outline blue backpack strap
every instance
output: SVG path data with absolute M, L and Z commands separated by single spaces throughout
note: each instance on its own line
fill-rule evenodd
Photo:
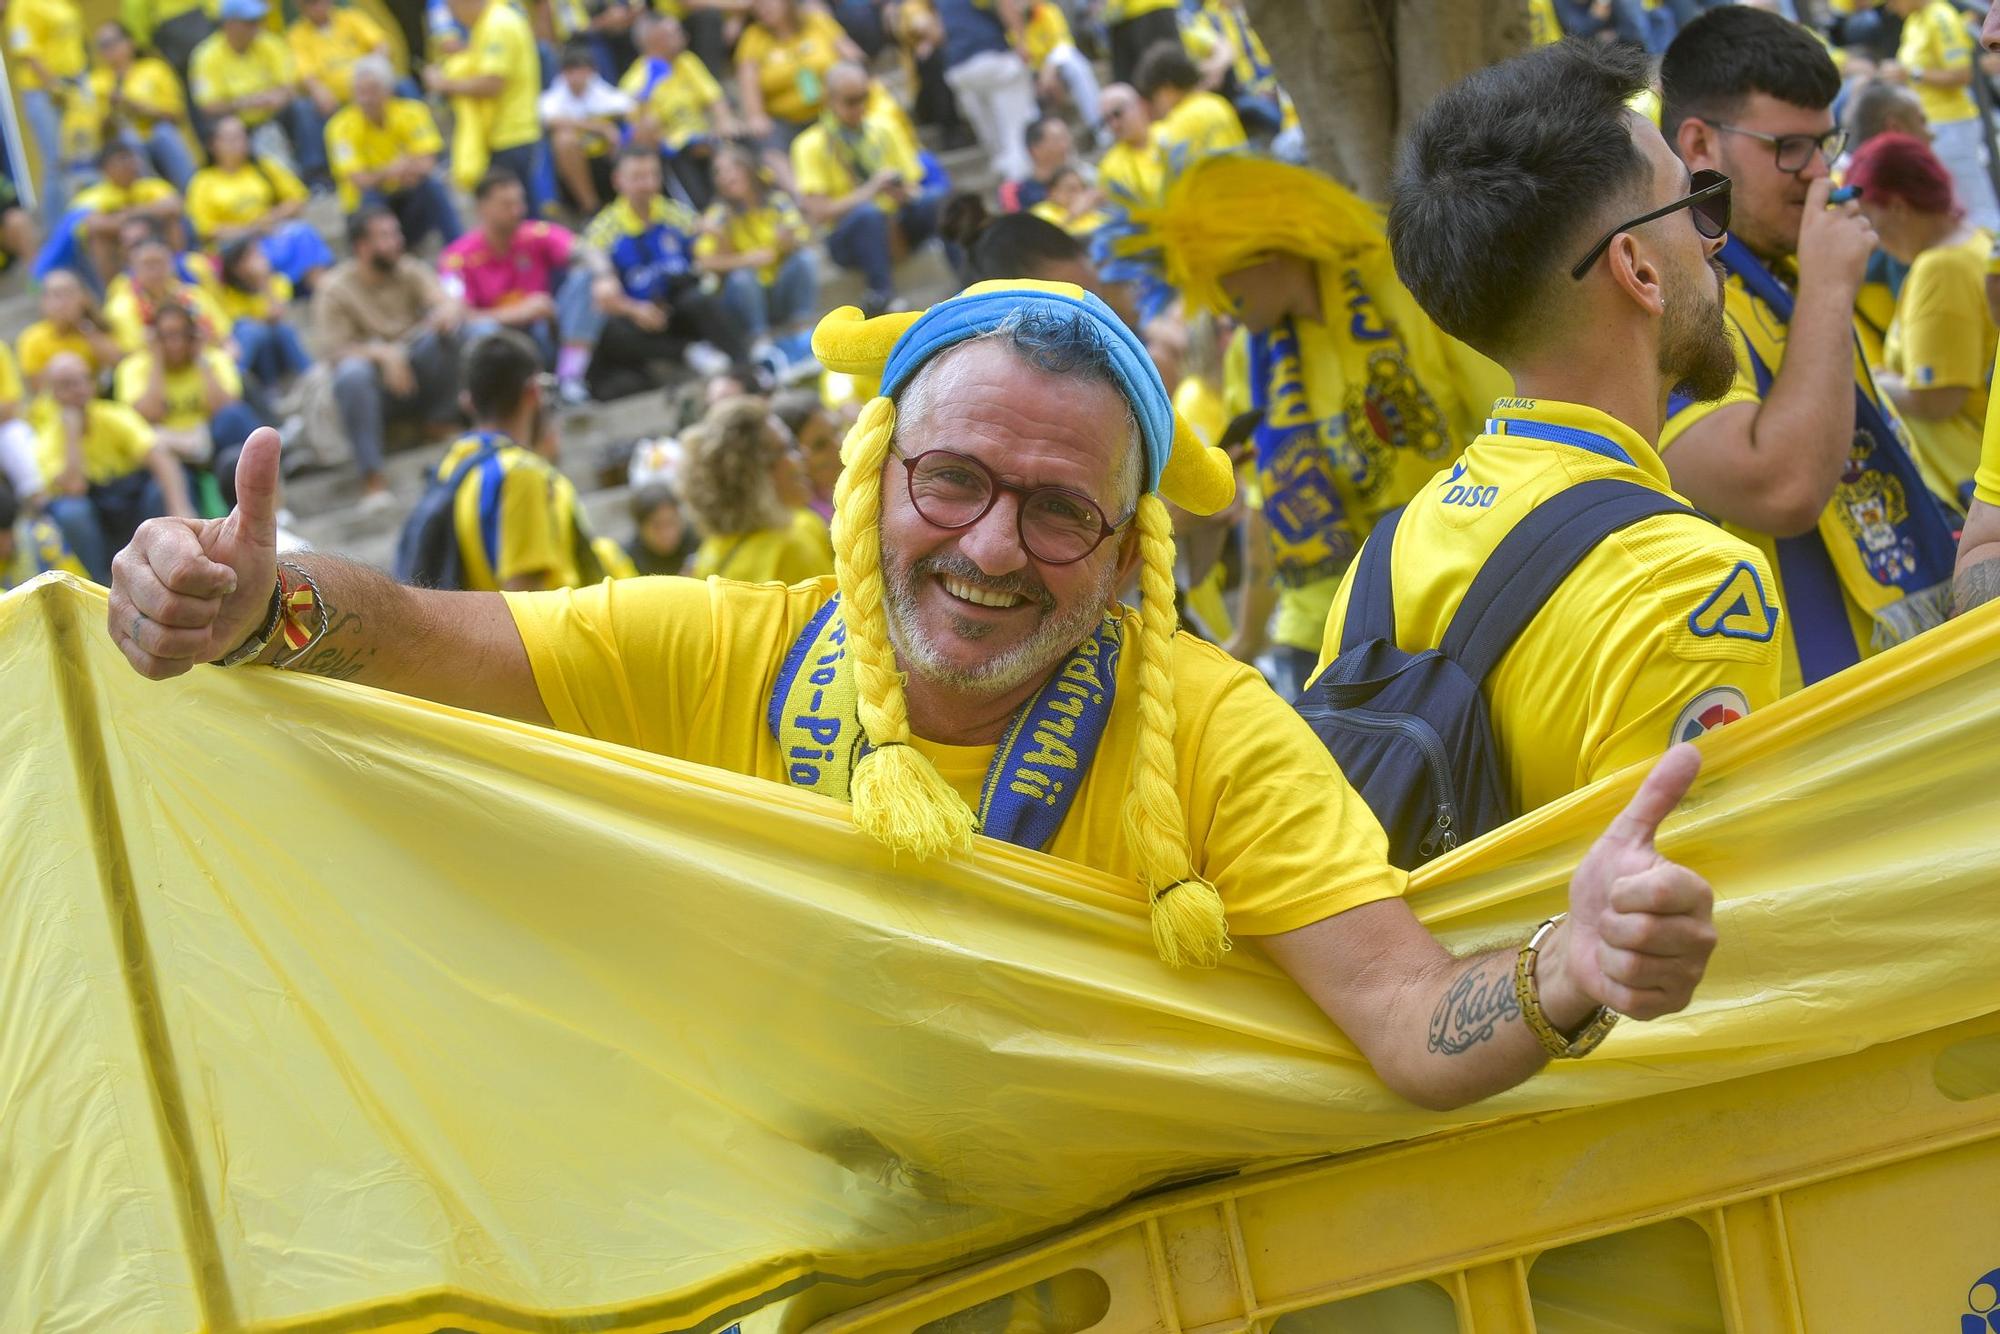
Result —
M 1345 653 L 1373 639 L 1381 639 L 1392 645 L 1396 643 L 1395 607 L 1391 571 L 1394 537 L 1405 507 L 1398 507 L 1382 516 L 1363 543 L 1343 623 L 1340 651 Z
M 1475 577 L 1444 636 L 1440 651 L 1476 683 L 1482 682 L 1575 567 L 1606 537 L 1645 518 L 1665 514 L 1701 515 L 1675 498 L 1622 479 L 1602 478 L 1573 486 L 1539 504 L 1502 540 Z

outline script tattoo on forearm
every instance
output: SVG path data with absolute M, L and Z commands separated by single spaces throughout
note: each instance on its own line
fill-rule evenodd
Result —
M 1436 1007 L 1429 1023 L 1428 1050 L 1449 1056 L 1461 1054 L 1491 1039 L 1503 1023 L 1520 1018 L 1521 1010 L 1514 992 L 1512 962 L 1504 958 L 1497 958 L 1472 967 L 1455 979 Z
M 342 613 L 329 629 L 311 655 L 298 664 L 296 669 L 309 674 L 345 681 L 355 679 L 374 656 L 376 651 L 373 645 L 351 643 L 345 646 L 330 642 L 345 632 L 352 631 L 352 637 L 358 638 L 365 628 L 362 620 L 356 613 Z
M 1981 561 L 1958 572 L 1953 582 L 1953 616 L 1962 615 L 2000 596 L 2000 558 Z

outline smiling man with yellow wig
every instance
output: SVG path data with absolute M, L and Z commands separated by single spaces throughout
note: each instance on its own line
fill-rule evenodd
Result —
M 315 554 L 275 562 L 276 435 L 262 430 L 245 447 L 237 511 L 225 520 L 147 525 L 120 559 L 109 615 L 114 637 L 140 671 L 157 678 L 215 660 L 285 662 L 810 789 L 849 803 L 855 824 L 902 855 L 955 856 L 979 833 L 1105 872 L 1129 885 L 1168 964 L 1213 964 L 1235 934 L 1258 937 L 1399 1091 L 1426 1105 L 1452 1106 L 1519 1083 L 1562 1047 L 1555 1033 L 1608 1028 L 1607 1003 L 1646 1017 L 1685 1005 L 1712 946 L 1707 885 L 1652 851 L 1652 829 L 1694 777 L 1692 750 L 1671 756 L 1576 876 L 1571 924 L 1540 934 L 1540 1000 L 1515 1001 L 1516 951 L 1453 960 L 1409 912 L 1378 826 L 1306 726 L 1250 669 L 1175 628 L 1168 501 L 1205 513 L 1231 497 L 1230 465 L 1177 424 L 1164 385 L 1137 339 L 1100 300 L 1072 286 L 1019 282 L 980 284 L 924 313 L 863 320 L 849 307 L 823 321 L 813 346 L 825 364 L 881 385 L 845 441 L 834 523 L 837 575 L 791 586 L 657 577 L 544 594 L 487 595 L 402 588 L 360 567 Z M 1136 570 L 1142 608 L 1121 607 L 1116 595 Z M 301 599 L 337 612 L 292 617 Z

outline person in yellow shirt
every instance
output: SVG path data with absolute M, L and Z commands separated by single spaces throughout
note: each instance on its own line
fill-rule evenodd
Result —
M 96 151 L 96 143 L 71 144 L 65 122 L 77 119 L 73 105 L 90 97 L 82 15 L 74 0 L 11 0 L 5 11 L 9 74 L 19 94 L 22 111 L 36 145 L 41 170 L 37 173 L 44 223 L 51 226 L 67 211 L 69 174 L 88 167 L 88 155 Z
M 868 117 L 868 76 L 855 64 L 834 65 L 827 75 L 826 110 L 818 122 L 791 142 L 791 169 L 800 206 L 808 219 L 825 234 L 829 256 L 840 266 L 861 272 L 866 286 L 862 309 L 880 311 L 894 300 L 893 265 L 898 257 L 937 234 L 941 200 L 923 190 L 923 170 L 902 139 Z
M 1107 26 L 1110 48 L 1111 77 L 1114 82 L 1132 83 L 1145 54 L 1163 44 L 1180 44 L 1178 0 L 1105 0 L 1102 16 Z
M 1798 24 L 1745 4 L 1712 8 L 1682 29 L 1662 61 L 1663 132 L 1690 170 L 1718 170 L 1732 180 L 1732 235 L 1722 251 L 1726 314 L 1737 335 L 1738 384 L 1717 403 L 1673 402 L 1660 442 L 1676 490 L 1764 552 L 1779 581 L 1787 694 L 1940 624 L 1947 612 L 1952 554 L 1951 523 L 1909 453 L 1907 433 L 1893 402 L 1882 396 L 1857 342 L 1855 303 L 1877 238 L 1855 202 L 1831 206 L 1830 165 L 1841 139 L 1831 109 L 1842 83 L 1825 48 Z
M 1235 110 L 1226 99 L 1200 88 L 1198 71 L 1182 46 L 1158 47 L 1142 61 L 1133 86 L 1147 100 L 1154 122 L 1153 134 L 1169 175 L 1204 157 L 1247 148 L 1247 138 Z
M 1097 194 L 1085 180 L 1080 170 L 1072 165 L 1058 169 L 1050 184 L 1048 198 L 1029 209 L 1032 214 L 1056 225 L 1087 243 L 1107 221 L 1107 215 L 1099 206 Z
M 517 331 L 500 331 L 478 339 L 466 353 L 465 384 L 475 426 L 450 447 L 433 475 L 440 484 L 458 479 L 452 498 L 451 519 L 458 546 L 463 589 L 476 591 L 531 590 L 587 587 L 607 577 L 629 577 L 637 572 L 621 547 L 592 535 L 574 486 L 556 466 L 557 441 L 539 380 L 540 357 L 531 341 Z
M 1860 190 L 1861 210 L 1874 227 L 1882 251 L 1907 268 L 1886 340 L 1877 386 L 1895 404 L 1912 436 L 1913 452 L 1932 489 L 1962 509 L 1970 500 L 1986 416 L 1987 377 L 2000 336 L 1985 299 L 1985 271 L 1993 236 L 1970 223 L 1956 201 L 1952 178 L 1922 139 L 1886 133 L 1869 140 L 1854 154 L 1846 181 Z
M 325 159 L 317 115 L 300 93 L 294 60 L 284 37 L 264 27 L 267 0 L 220 0 L 220 29 L 197 46 L 190 64 L 189 89 L 193 103 L 211 137 L 216 124 L 227 117 L 239 118 L 253 138 L 257 155 L 275 159 L 310 180 L 325 174 Z
M 230 115 L 217 122 L 209 142 L 211 164 L 195 173 L 188 192 L 188 216 L 207 245 L 220 246 L 245 236 L 256 236 L 274 268 L 298 286 L 309 286 L 335 263 L 335 257 L 315 227 L 301 216 L 309 196 L 304 184 L 277 159 L 253 155 L 251 137 L 240 119 Z
M 836 576 L 791 586 L 661 577 L 507 595 L 407 588 L 354 562 L 274 550 L 277 433 L 259 431 L 245 451 L 237 513 L 212 525 L 149 525 L 121 564 L 106 616 L 115 644 L 142 674 L 161 680 L 217 659 L 272 660 L 586 735 L 822 795 L 888 855 L 915 861 L 972 851 L 975 832 L 1108 875 L 1167 965 L 1215 966 L 1234 938 L 1251 937 L 1335 1021 L 1393 1091 L 1429 1107 L 1460 1106 L 1530 1078 L 1573 1032 L 1610 1025 L 1613 1012 L 1658 1017 L 1689 1002 L 1715 941 L 1706 882 L 1656 852 L 1652 833 L 1695 779 L 1699 752 L 1676 749 L 1573 876 L 1568 914 L 1539 931 L 1538 983 L 1518 1016 L 1488 1000 L 1510 988 L 1522 942 L 1457 960 L 1421 928 L 1377 822 L 1302 721 L 1245 666 L 1174 630 L 1170 501 L 1213 510 L 1229 497 L 1229 464 L 1175 431 L 1166 392 L 1137 340 L 1081 289 L 1005 285 L 974 288 L 922 316 L 828 321 L 818 335 L 853 372 L 884 385 L 849 438 L 838 503 Z M 266 613 L 310 580 L 339 617 L 295 648 L 262 641 Z M 149 623 L 173 598 L 201 607 L 187 633 Z M 1137 573 L 1145 607 L 1121 606 L 1118 591 Z
M 391 48 L 387 35 L 374 20 L 357 8 L 336 7 L 333 0 L 298 0 L 298 16 L 285 33 L 298 79 L 297 113 L 299 133 L 314 141 L 323 138 L 327 123 L 343 106 L 351 103 L 354 63 L 368 55 L 390 60 Z
M 1780 663 L 1774 581 L 1762 553 L 1691 510 L 1674 492 L 1655 445 L 1670 391 L 1713 400 L 1731 388 L 1735 363 L 1710 265 L 1728 226 L 1728 181 L 1689 177 L 1653 125 L 1626 110 L 1626 97 L 1649 76 L 1644 54 L 1629 46 L 1549 45 L 1480 72 L 1442 93 L 1413 127 L 1389 211 L 1396 268 L 1436 322 L 1503 365 L 1516 383 L 1457 462 L 1419 488 L 1393 526 L 1378 527 L 1340 588 L 1327 623 L 1319 670 L 1378 634 L 1406 653 L 1440 648 L 1480 683 L 1513 811 L 1521 814 L 1778 699 Z M 1578 500 L 1583 487 L 1635 506 L 1572 566 L 1545 578 L 1545 599 L 1512 642 L 1487 650 L 1454 617 L 1489 593 L 1482 572 L 1506 566 L 1510 533 L 1540 533 L 1538 509 Z M 1384 608 L 1375 578 L 1386 568 L 1394 601 Z
M 1099 123 L 1101 90 L 1093 65 L 1076 47 L 1069 23 L 1058 0 L 1030 0 L 1018 32 L 1012 35 L 1016 45 L 1036 78 L 1038 96 L 1043 103 L 1058 107 L 1066 101 L 1085 126 L 1094 127 Z
M 105 118 L 105 138 L 119 137 L 146 155 L 154 169 L 178 191 L 184 192 L 196 166 L 186 133 L 186 105 L 180 80 L 171 67 L 158 57 L 140 54 L 127 28 L 115 20 L 99 25 L 93 39 L 98 61 L 89 78 L 95 100 Z
M 680 481 L 683 506 L 703 536 L 688 571 L 693 578 L 717 577 L 748 583 L 775 581 L 789 586 L 833 573 L 834 557 L 826 522 L 806 506 L 802 465 L 789 435 L 762 397 L 736 397 L 720 401 L 680 437 L 685 454 Z
M 155 177 L 140 177 L 140 154 L 126 141 L 114 140 L 99 154 L 100 181 L 77 192 L 70 205 L 75 227 L 95 275 L 101 280 L 121 272 L 126 266 L 121 237 L 128 219 L 147 219 L 158 226 L 178 251 L 187 248 L 182 221 L 182 199 L 173 186 Z
M 1230 348 L 1225 378 L 1228 415 L 1261 414 L 1251 438 L 1261 522 L 1279 592 L 1271 632 L 1280 692 L 1291 697 L 1317 662 L 1333 594 L 1362 540 L 1382 516 L 1404 504 L 1464 448 L 1494 400 L 1512 388 L 1506 373 L 1440 330 L 1398 280 L 1379 211 L 1315 171 L 1241 154 L 1200 159 L 1173 179 L 1157 208 L 1133 210 L 1133 244 L 1162 254 L 1165 280 L 1192 309 L 1232 313 L 1248 332 Z
M 246 439 L 260 423 L 257 413 L 244 401 L 242 377 L 225 346 L 202 344 L 201 326 L 187 306 L 167 305 L 153 312 L 145 348 L 122 359 L 113 376 L 113 397 L 134 411 L 153 428 L 155 442 L 191 468 L 200 468 L 212 478 L 224 503 L 233 507 L 235 462 Z
M 206 343 L 227 344 L 231 328 L 213 292 L 212 274 L 199 254 L 176 255 L 155 225 L 142 220 L 128 224 L 123 240 L 130 259 L 128 271 L 112 282 L 105 305 L 105 321 L 120 350 L 113 363 L 146 347 L 149 326 L 157 310 L 178 304 L 191 311 L 201 327 L 200 336 Z
M 420 244 L 434 232 L 447 245 L 463 233 L 457 210 L 438 163 L 444 145 L 430 110 L 421 100 L 393 96 L 393 67 L 378 55 L 358 59 L 351 73 L 353 103 L 340 109 L 327 124 L 325 137 L 330 168 L 339 190 L 342 209 L 351 216 L 369 203 L 378 203 L 396 213 L 409 244 Z
M 1148 106 L 1128 84 L 1114 84 L 1104 88 L 1101 101 L 1104 128 L 1113 138 L 1097 165 L 1099 188 L 1108 198 L 1122 205 L 1156 204 L 1165 185 L 1165 165 L 1153 135 L 1153 121 Z
M 214 296 L 238 351 L 240 363 L 265 389 L 276 393 L 313 365 L 292 317 L 293 284 L 281 274 L 275 274 L 257 238 L 244 237 L 219 248 Z
M 66 353 L 80 358 L 93 376 L 109 370 L 124 355 L 105 318 L 76 274 L 59 269 L 45 276 L 40 297 L 41 318 L 24 329 L 15 341 L 19 367 L 30 391 L 40 392 L 46 367 L 57 355 Z
M 1989 231 L 2000 230 L 2000 206 L 1996 206 L 1995 189 L 1985 170 L 1985 144 L 1978 107 L 1969 86 L 1975 76 L 1973 43 L 1964 14 L 1949 0 L 1886 0 L 1883 9 L 1902 18 L 1902 29 L 1895 62 L 1884 70 L 1886 76 L 1906 80 L 1918 96 L 1932 135 L 1931 146 L 1951 176 L 1970 222 Z
M 127 407 L 95 398 L 93 372 L 81 357 L 67 352 L 57 354 L 47 366 L 45 394 L 30 412 L 37 436 L 37 466 L 43 482 L 47 513 L 60 529 L 68 546 L 96 582 L 109 583 L 111 555 L 128 542 L 141 522 L 160 515 L 197 518 L 181 462 L 155 442 L 151 428 Z
M 473 140 L 486 156 L 459 151 L 462 139 L 455 137 L 452 169 L 455 183 L 468 192 L 491 164 L 513 172 L 530 192 L 530 206 L 536 205 L 537 156 L 542 134 L 536 103 L 541 86 L 540 57 L 528 21 L 505 0 L 449 0 L 450 13 L 467 33 L 464 63 L 454 62 L 450 74 L 434 63 L 424 70 L 424 83 L 430 92 L 453 99 L 455 115 L 466 116 L 473 130 Z
M 733 143 L 720 150 L 715 163 L 716 202 L 705 215 L 695 249 L 698 268 L 721 279 L 721 298 L 728 311 L 750 338 L 752 358 L 774 362 L 782 377 L 793 366 L 811 368 L 810 325 L 818 310 L 818 277 L 811 247 L 811 229 L 793 200 L 765 175 L 756 153 Z
M 825 104 L 829 72 L 841 61 L 864 65 L 866 57 L 827 12 L 792 0 L 752 0 L 752 21 L 745 27 L 735 51 L 738 100 L 747 134 L 781 153 L 815 121 Z
M 669 15 L 646 15 L 637 22 L 639 57 L 621 78 L 619 89 L 634 100 L 637 108 L 630 121 L 631 142 L 661 148 L 694 206 L 704 208 L 713 196 L 712 164 L 718 143 L 736 134 L 739 127 L 722 89 L 699 58 L 687 49 L 686 36 L 678 19 Z
M 1188 54 L 1199 64 L 1203 88 L 1222 94 L 1233 105 L 1246 132 L 1260 139 L 1269 138 L 1271 155 L 1287 161 L 1304 162 L 1303 132 L 1290 97 L 1279 84 L 1267 48 L 1247 17 L 1241 0 L 1206 0 L 1184 21 L 1183 38 Z
M 9 591 L 44 573 L 54 571 L 88 579 L 89 573 L 69 549 L 60 528 L 44 514 L 28 513 L 24 524 L 24 496 L 4 469 L 0 467 L 0 594 Z

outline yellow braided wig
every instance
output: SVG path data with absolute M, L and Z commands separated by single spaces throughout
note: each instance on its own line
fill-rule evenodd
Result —
M 1185 424 L 1174 422 L 1172 452 L 1136 514 L 1143 602 L 1137 642 L 1139 730 L 1124 824 L 1148 898 L 1156 950 L 1171 965 L 1213 966 L 1229 946 L 1223 903 L 1214 886 L 1196 874 L 1176 782 L 1172 644 L 1176 630 L 1171 519 L 1160 494 L 1206 514 L 1229 502 L 1234 480 L 1226 456 L 1201 444 Z M 884 603 L 880 532 L 883 472 L 893 439 L 897 411 L 890 397 L 870 399 L 844 442 L 832 527 L 838 579 L 847 613 L 849 649 L 855 656 L 859 719 L 874 749 L 857 763 L 849 786 L 854 824 L 894 851 L 930 857 L 970 848 L 975 816 L 927 758 L 912 746 L 903 675 L 896 667 Z M 921 311 L 865 320 L 850 306 L 827 315 L 814 334 L 814 352 L 831 371 L 879 375 L 898 339 L 921 318 Z M 1019 282 L 968 289 L 1021 288 L 1024 296 L 1039 292 L 1082 295 L 1066 285 Z

